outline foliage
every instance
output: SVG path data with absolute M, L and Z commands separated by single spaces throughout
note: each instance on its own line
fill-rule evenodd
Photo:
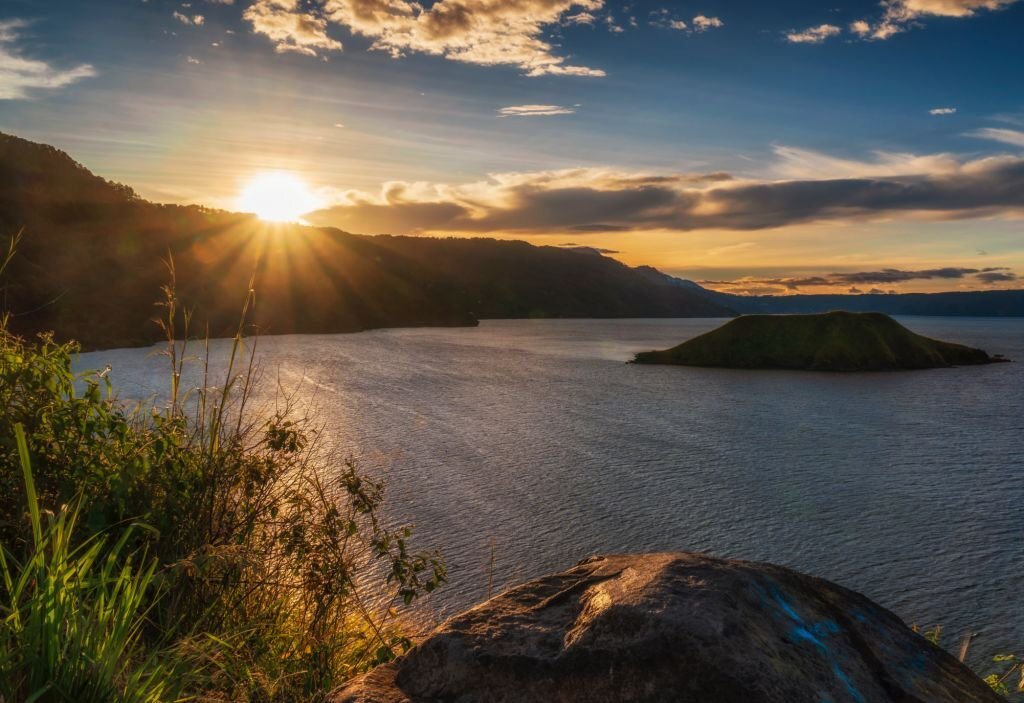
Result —
M 1024 665 L 1016 655 L 1010 654 L 998 654 L 992 657 L 992 663 L 997 664 L 997 671 L 985 676 L 985 680 L 993 690 L 1010 700 L 1021 700 L 1024 696 Z
M 410 528 L 392 526 L 382 518 L 383 485 L 361 473 L 354 461 L 334 456 L 322 446 L 320 428 L 280 392 L 274 409 L 260 413 L 251 405 L 261 375 L 255 360 L 255 340 L 246 336 L 256 296 L 251 287 L 243 301 L 226 368 L 215 383 L 208 339 L 195 357 L 188 338 L 192 315 L 178 303 L 172 263 L 170 283 L 164 289 L 161 320 L 171 372 L 165 408 L 129 408 L 113 395 L 108 372 L 73 373 L 72 360 L 78 348 L 43 334 L 33 343 L 11 334 L 5 317 L 0 323 L 0 530 L 12 576 L 5 601 L 38 607 L 41 621 L 52 622 L 69 607 L 82 615 L 82 634 L 114 625 L 93 615 L 121 618 L 124 640 L 95 653 L 112 681 L 123 686 L 136 666 L 142 679 L 158 681 L 167 671 L 146 663 L 172 652 L 202 674 L 189 681 L 189 693 L 210 700 L 286 701 L 312 697 L 405 650 L 410 644 L 399 628 L 402 609 L 446 580 L 444 566 L 437 554 L 415 552 L 409 547 Z M 52 514 L 62 543 L 35 535 L 32 505 Z M 32 457 L 32 499 L 17 480 L 24 457 Z M 11 661 L 28 661 L 29 640 L 9 641 Z M 183 388 L 188 366 L 198 364 L 203 380 L 197 389 Z M 53 661 L 54 677 L 75 677 L 70 661 L 63 657 Z M 63 600 L 44 600 L 37 589 L 46 582 L 54 585 Z M 147 700 L 174 700 L 166 685 Z M 51 700 L 80 700 L 54 688 Z M 123 600 L 117 613 L 107 612 L 115 597 Z
M 24 431 L 15 427 L 32 535 L 32 550 L 23 562 L 0 549 L 0 571 L 5 599 L 0 604 L 0 699 L 11 701 L 106 703 L 114 700 L 137 703 L 179 700 L 190 679 L 191 664 L 176 652 L 142 644 L 142 633 L 146 612 L 159 596 L 154 584 L 156 561 L 143 554 L 130 554 L 125 550 L 134 526 L 124 529 L 116 543 L 110 544 L 107 535 L 93 535 L 76 545 L 73 536 L 79 514 L 78 503 L 60 508 L 45 526 L 34 486 Z
M 1019 701 L 1024 700 L 1024 663 L 1014 654 L 997 654 L 991 657 L 991 663 L 996 665 L 996 670 L 986 674 L 984 671 L 975 671 L 996 693 L 1011 701 Z M 923 630 L 916 624 L 910 628 L 936 646 L 943 646 L 942 636 L 943 632 L 943 625 L 937 625 L 929 630 Z M 974 638 L 974 634 L 968 634 L 961 643 L 956 657 L 962 662 L 966 660 L 968 651 Z

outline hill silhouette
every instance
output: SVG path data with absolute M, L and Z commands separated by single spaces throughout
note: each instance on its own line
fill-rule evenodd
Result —
M 932 368 L 990 363 L 1002 359 L 992 359 L 986 352 L 961 345 L 935 340 L 915 334 L 884 314 L 835 311 L 823 314 L 801 315 L 753 315 L 739 317 L 714 330 L 667 350 L 636 354 L 635 363 L 667 364 L 748 369 L 792 369 L 826 371 L 872 371 Z
M 24 231 L 18 255 L 10 268 L 5 293 L 13 329 L 22 335 L 53 329 L 59 338 L 80 340 L 86 347 L 138 345 L 155 341 L 154 302 L 168 276 L 162 261 L 170 254 L 175 261 L 180 293 L 185 303 L 197 309 L 194 330 L 208 328 L 213 336 L 231 333 L 253 272 L 257 293 L 256 320 L 264 334 L 348 332 L 389 326 L 474 324 L 481 318 L 572 318 L 732 316 L 732 310 L 691 291 L 653 281 L 641 272 L 604 256 L 508 240 L 354 235 L 330 228 L 269 224 L 247 215 L 194 206 L 160 205 L 141 199 L 130 187 L 104 180 L 54 147 L 0 134 L 0 237 Z

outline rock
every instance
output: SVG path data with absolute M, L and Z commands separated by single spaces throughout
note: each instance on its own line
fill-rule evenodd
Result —
M 690 703 L 1005 703 L 964 665 L 911 630 L 893 614 L 859 594 L 826 581 L 770 565 L 720 559 L 687 553 L 593 557 L 566 571 L 519 586 L 448 621 L 409 653 L 332 693 L 331 703 L 616 703 L 624 701 Z

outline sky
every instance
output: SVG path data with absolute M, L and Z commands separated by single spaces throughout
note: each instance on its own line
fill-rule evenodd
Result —
M 716 288 L 741 293 L 899 292 L 1024 288 L 1024 0 L 901 0 L 834 2 L 471 0 L 4 0 L 0 4 L 0 131 L 59 146 L 99 175 L 128 184 L 149 200 L 248 210 L 276 197 L 278 213 L 298 209 L 304 222 L 356 232 L 517 238 L 538 244 L 593 247 L 632 265 L 645 264 Z

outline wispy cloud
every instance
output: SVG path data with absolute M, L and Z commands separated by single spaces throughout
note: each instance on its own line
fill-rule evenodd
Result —
M 934 269 L 910 270 L 887 268 L 870 271 L 824 273 L 815 275 L 767 277 L 748 277 L 732 280 L 714 280 L 698 281 L 699 284 L 721 289 L 739 288 L 745 291 L 753 287 L 765 292 L 775 292 L 775 290 L 798 291 L 805 288 L 854 286 L 849 292 L 864 292 L 856 286 L 882 285 L 889 286 L 919 280 L 954 280 L 973 279 L 984 284 L 1018 281 L 1018 275 L 1007 267 L 943 267 Z M 882 293 L 882 289 L 872 288 L 869 293 Z
M 650 12 L 650 26 L 665 29 L 669 29 L 684 30 L 688 28 L 686 22 L 678 18 L 674 17 L 672 12 L 666 8 L 662 8 Z
M 906 177 L 938 177 L 955 175 L 962 167 L 962 162 L 952 155 L 944 153 L 920 155 L 909 153 L 875 151 L 870 159 L 854 159 L 838 157 L 816 151 L 783 145 L 778 145 L 773 149 L 777 160 L 771 165 L 770 172 L 778 178 L 796 180 L 821 179 L 825 180 Z
M 965 18 L 971 17 L 982 11 L 994 11 L 1004 9 L 1020 0 L 882 0 L 881 5 L 883 11 L 881 17 L 875 20 L 859 20 L 851 24 L 851 31 L 864 39 L 884 40 L 909 29 L 928 17 Z
M 929 114 L 935 116 L 946 116 L 955 114 L 957 112 L 957 108 L 953 107 L 941 107 L 937 108 L 929 109 Z
M 597 247 L 593 247 L 577 243 L 569 242 L 571 243 L 563 243 L 558 245 L 559 247 L 572 250 L 579 251 L 585 253 L 590 253 L 604 255 L 612 255 L 620 253 L 620 251 L 612 249 Z
M 756 242 L 740 242 L 710 249 L 705 253 L 709 256 L 713 257 L 720 256 L 724 254 L 729 254 L 756 246 Z
M 1002 128 L 982 128 L 968 133 L 968 136 L 992 140 L 1015 146 L 1024 147 L 1024 131 Z
M 978 279 L 985 283 L 992 284 L 1002 282 L 1011 282 L 1019 280 L 1018 275 L 1006 269 L 986 269 L 976 275 Z
M 829 24 L 822 24 L 815 27 L 808 28 L 803 30 L 791 30 L 785 33 L 786 40 L 791 43 L 806 44 L 818 44 L 823 42 L 827 39 L 836 36 L 840 34 L 842 30 L 837 26 Z
M 617 34 L 625 32 L 624 28 L 617 23 L 612 15 L 607 15 L 605 18 L 605 24 L 609 32 Z
M 593 13 L 587 12 L 580 12 L 575 14 L 567 16 L 565 19 L 566 23 L 572 25 L 587 25 L 592 26 L 596 23 L 597 18 Z
M 693 18 L 693 24 L 696 32 L 703 32 L 715 28 L 720 28 L 724 26 L 724 22 L 719 17 L 710 17 L 702 15 L 698 15 Z
M 171 14 L 175 19 L 184 24 L 189 25 L 194 25 L 199 26 L 204 24 L 205 18 L 203 15 L 197 14 L 190 16 L 177 11 L 176 11 Z
M 522 117 L 533 116 L 550 116 L 574 114 L 577 111 L 573 108 L 554 105 L 543 105 L 529 104 L 531 105 L 507 106 L 498 110 L 499 114 L 503 116 L 518 116 Z
M 719 18 L 702 15 L 694 16 L 689 25 L 685 20 L 674 15 L 670 10 L 664 8 L 650 13 L 651 18 L 650 25 L 655 27 L 686 32 L 690 34 L 697 33 L 702 33 L 712 29 L 723 27 L 725 23 Z
M 244 14 L 255 32 L 265 34 L 273 41 L 278 51 L 296 51 L 313 55 L 320 51 L 341 50 L 341 44 L 327 36 L 327 27 L 332 24 L 344 27 L 354 34 L 372 38 L 372 49 L 383 51 L 396 58 L 412 53 L 432 54 L 456 61 L 488 66 L 503 65 L 519 67 L 527 76 L 564 75 L 600 77 L 605 75 L 604 70 L 568 63 L 545 37 L 547 29 L 564 24 L 587 22 L 586 15 L 603 7 L 605 0 L 517 0 L 513 2 L 496 2 L 492 0 L 438 0 L 430 5 L 398 0 L 315 0 L 305 5 L 296 0 L 257 0 Z
M 778 228 L 816 222 L 904 218 L 956 219 L 1024 214 L 1024 157 L 998 156 L 963 162 L 949 155 L 877 154 L 873 160 L 862 162 L 840 159 L 803 150 L 779 147 L 778 180 L 739 179 L 723 173 L 693 174 L 634 173 L 592 168 L 493 175 L 485 181 L 461 184 L 389 183 L 378 193 L 354 191 L 345 194 L 337 205 L 309 216 L 311 222 L 365 232 L 436 231 L 553 233 L 653 230 L 683 231 L 725 229 L 742 231 Z
M 53 89 L 66 86 L 85 78 L 97 76 L 96 70 L 90 64 L 82 64 L 66 69 L 57 68 L 44 61 L 24 57 L 18 46 L 22 30 L 28 27 L 29 22 L 19 19 L 0 21 L 0 100 L 9 99 L 25 99 L 31 97 L 34 90 L 41 89 Z

